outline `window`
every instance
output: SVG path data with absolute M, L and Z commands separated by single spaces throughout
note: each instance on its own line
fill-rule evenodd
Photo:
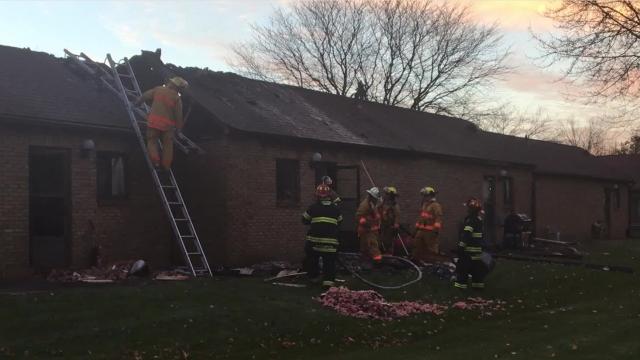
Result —
M 276 175 L 277 197 L 277 204 L 280 206 L 289 206 L 298 204 L 300 200 L 300 166 L 298 160 L 282 159 L 276 159 Z
M 127 197 L 126 176 L 125 172 L 126 166 L 126 160 L 123 154 L 107 152 L 98 152 L 96 156 L 97 176 L 97 192 L 98 200 L 110 200 L 123 199 Z
M 503 182 L 503 189 L 504 201 L 504 205 L 510 206 L 513 205 L 513 183 L 512 178 L 508 177 L 502 178 Z

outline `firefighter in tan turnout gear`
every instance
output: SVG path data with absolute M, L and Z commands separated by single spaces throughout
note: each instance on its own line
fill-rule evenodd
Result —
M 368 194 L 366 199 L 362 201 L 357 210 L 356 214 L 356 218 L 358 222 L 357 232 L 359 239 L 361 253 L 366 257 L 371 259 L 375 262 L 379 262 L 382 258 L 379 246 L 380 221 L 381 221 L 379 209 L 380 192 L 377 187 L 373 187 L 365 192 Z
M 393 255 L 394 251 L 393 246 L 399 230 L 400 213 L 400 209 L 397 203 L 398 192 L 396 188 L 392 186 L 388 186 L 383 188 L 382 204 L 380 208 L 381 218 L 381 228 L 380 239 L 383 250 L 385 254 Z
M 141 97 L 135 101 L 135 105 L 140 105 L 144 102 L 151 102 L 151 110 L 147 117 L 147 145 L 150 159 L 155 167 L 167 170 L 170 169 L 173 159 L 173 140 L 175 131 L 180 131 L 184 125 L 183 118 L 182 102 L 179 92 L 188 86 L 188 82 L 180 77 L 173 77 L 163 86 L 158 86 L 143 93 Z M 160 153 L 158 146 L 158 139 L 162 144 L 162 157 Z
M 439 254 L 439 233 L 442 228 L 442 221 L 443 213 L 441 205 L 436 200 L 436 190 L 432 187 L 425 187 L 419 191 L 423 197 L 420 215 L 416 223 L 415 244 L 413 258 L 417 261 L 421 261 L 432 262 L 438 260 Z

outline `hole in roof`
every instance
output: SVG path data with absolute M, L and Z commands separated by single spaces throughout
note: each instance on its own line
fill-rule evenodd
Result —
M 246 102 L 252 105 L 256 106 L 258 105 L 256 101 L 254 100 L 246 100 Z

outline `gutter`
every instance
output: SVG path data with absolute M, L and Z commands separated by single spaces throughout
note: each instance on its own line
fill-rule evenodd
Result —
M 555 176 L 560 177 L 575 178 L 587 180 L 591 180 L 611 182 L 618 182 L 622 184 L 626 184 L 633 183 L 632 179 L 617 178 L 611 177 L 613 178 L 608 178 L 590 175 L 586 175 L 566 173 L 562 173 L 550 171 L 534 171 L 534 175 L 547 176 Z
M 73 122 L 58 119 L 46 118 L 27 116 L 6 114 L 2 113 L 0 116 L 0 121 L 26 126 L 33 125 L 44 125 L 58 127 L 86 129 L 104 130 L 135 135 L 132 128 L 126 127 L 120 127 Z

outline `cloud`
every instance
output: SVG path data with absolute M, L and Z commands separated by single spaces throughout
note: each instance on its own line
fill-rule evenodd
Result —
M 132 29 L 130 25 L 123 23 L 111 23 L 106 25 L 107 29 L 115 35 L 117 39 L 121 41 L 123 44 L 134 47 L 140 47 L 142 44 L 142 37 L 140 33 Z
M 536 31 L 547 31 L 553 29 L 553 23 L 542 15 L 548 9 L 555 6 L 559 2 L 555 0 L 463 0 L 459 3 L 469 6 L 472 13 L 472 19 L 481 23 L 489 24 L 498 23 L 501 28 L 510 31 L 528 31 L 529 27 Z
M 541 94 L 548 97 L 553 98 L 560 93 L 560 89 L 568 85 L 568 83 L 562 80 L 562 76 L 553 72 L 544 70 L 529 64 L 521 64 L 515 69 L 513 73 L 506 75 L 503 84 L 507 87 L 515 91 Z

